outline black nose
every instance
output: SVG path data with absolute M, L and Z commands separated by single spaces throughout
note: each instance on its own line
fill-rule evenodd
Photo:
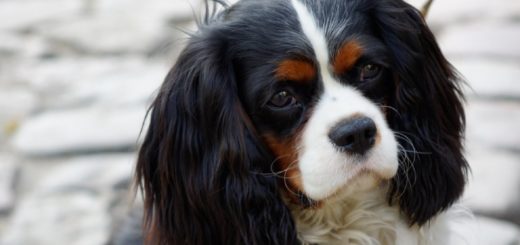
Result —
M 362 117 L 346 121 L 342 121 L 332 128 L 328 135 L 333 144 L 343 151 L 350 153 L 364 154 L 375 144 L 377 132 L 376 126 L 373 120 L 367 117 Z

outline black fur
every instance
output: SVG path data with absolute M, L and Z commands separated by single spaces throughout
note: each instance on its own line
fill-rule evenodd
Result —
M 423 224 L 438 213 L 452 205 L 463 193 L 468 165 L 462 153 L 465 121 L 464 110 L 461 102 L 463 97 L 458 82 L 460 81 L 455 71 L 442 54 L 433 35 L 416 9 L 401 1 L 381 1 L 374 11 L 381 37 L 391 51 L 396 82 L 395 94 L 389 103 L 395 110 L 389 110 L 388 122 L 393 130 L 398 133 L 399 142 L 402 147 L 400 154 L 400 167 L 389 194 L 390 202 L 397 201 L 402 211 L 408 215 L 410 224 Z
M 229 46 L 223 29 L 214 27 L 194 36 L 167 77 L 159 93 L 152 106 L 150 126 L 139 155 L 137 170 L 137 178 L 144 191 L 145 205 L 145 230 L 147 244 L 296 244 L 295 228 L 288 209 L 282 202 L 278 194 L 276 179 L 270 173 L 270 164 L 273 160 L 258 141 L 256 133 L 243 109 L 237 94 L 237 84 L 231 60 L 227 54 Z
M 305 121 L 305 112 L 318 99 L 322 89 L 319 79 L 312 87 L 298 88 L 306 102 L 288 118 L 260 110 L 275 88 L 273 77 L 274 64 L 283 57 L 297 54 L 312 58 L 313 52 L 304 37 L 288 0 L 242 0 L 239 4 L 228 8 L 214 18 L 207 18 L 197 34 L 193 35 L 163 84 L 150 110 L 150 124 L 138 158 L 136 180 L 143 190 L 145 203 L 145 244 L 298 244 L 295 228 L 290 212 L 281 200 L 278 180 L 271 173 L 271 166 L 275 158 L 261 140 L 260 133 L 267 131 L 281 135 L 288 135 Z M 401 0 L 332 0 L 307 2 L 318 19 L 330 18 L 339 19 L 334 27 L 341 28 L 341 12 L 348 13 L 351 23 L 340 32 L 325 30 L 332 51 L 339 47 L 344 40 L 358 34 L 371 35 L 372 39 L 367 41 L 382 50 L 389 67 L 385 78 L 388 82 L 368 91 L 361 90 L 377 103 L 383 103 L 396 109 L 387 111 L 387 120 L 391 128 L 400 135 L 400 167 L 388 195 L 390 204 L 397 204 L 408 217 L 410 224 L 423 224 L 453 203 L 463 192 L 467 164 L 462 154 L 464 116 L 456 73 L 443 56 L 419 12 Z

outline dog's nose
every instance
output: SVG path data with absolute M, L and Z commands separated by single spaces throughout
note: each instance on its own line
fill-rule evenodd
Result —
M 350 120 L 343 121 L 334 126 L 331 130 L 328 135 L 333 144 L 341 150 L 349 153 L 364 154 L 374 145 L 376 140 L 377 130 L 376 126 L 373 120 L 367 117 L 361 117 Z

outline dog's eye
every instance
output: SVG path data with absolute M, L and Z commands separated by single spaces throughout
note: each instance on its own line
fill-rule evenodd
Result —
M 361 71 L 360 80 L 363 81 L 374 79 L 374 78 L 378 77 L 382 70 L 380 66 L 375 64 L 368 64 L 364 66 Z
M 295 97 L 288 92 L 284 90 L 280 91 L 274 95 L 272 97 L 269 102 L 269 106 L 270 105 L 273 107 L 282 108 L 293 105 L 297 102 Z

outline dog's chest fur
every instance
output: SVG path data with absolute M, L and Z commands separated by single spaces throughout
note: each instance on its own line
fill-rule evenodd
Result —
M 432 221 L 429 225 L 421 228 L 414 226 L 410 227 L 405 221 L 404 217 L 400 214 L 398 208 L 389 206 L 381 190 L 360 195 L 356 195 L 356 199 L 349 198 L 334 202 L 333 204 L 318 208 L 306 208 L 293 204 L 288 204 L 291 210 L 298 230 L 298 237 L 303 245 L 316 245 L 320 244 L 341 245 L 416 245 L 447 244 L 446 238 L 450 234 L 445 223 L 441 220 Z

